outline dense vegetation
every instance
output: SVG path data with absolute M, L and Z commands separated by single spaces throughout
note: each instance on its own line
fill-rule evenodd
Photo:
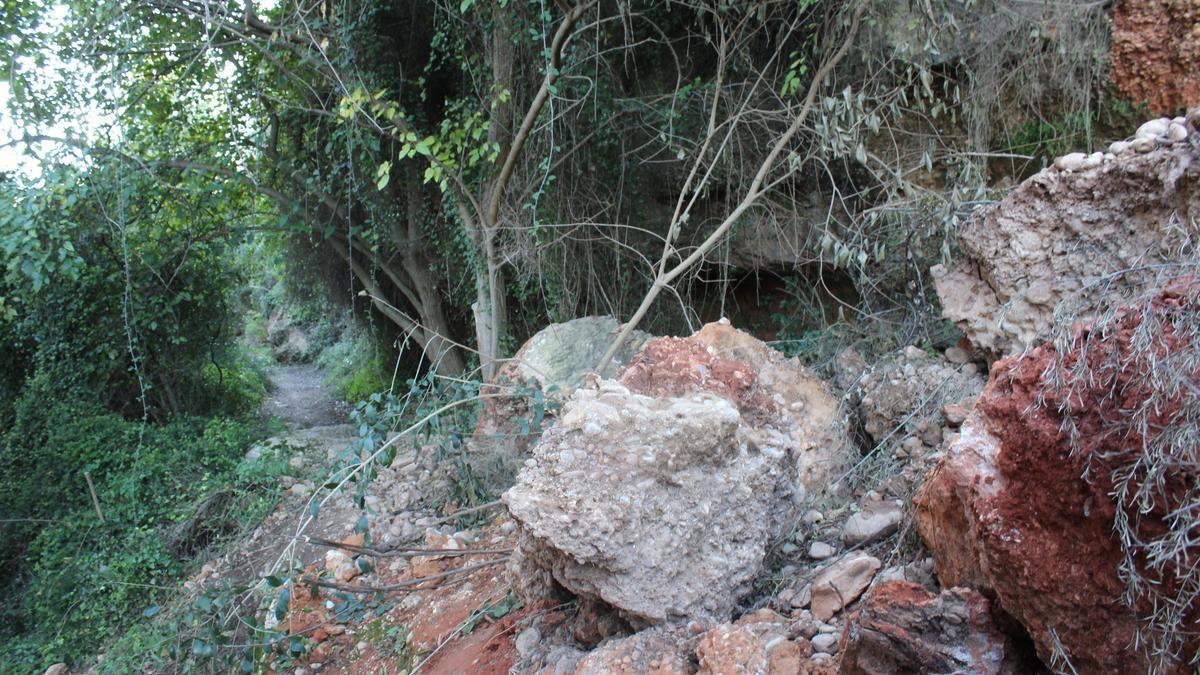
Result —
M 550 322 L 603 312 L 659 332 L 681 332 L 725 314 L 819 366 L 850 341 L 877 348 L 948 341 L 926 271 L 951 253 L 947 234 L 997 183 L 1025 176 L 1062 148 L 1078 146 L 1133 118 L 1133 109 L 1107 89 L 1104 3 L 821 1 L 703 2 L 285 0 L 281 2 L 4 0 L 0 14 L 0 79 L 7 88 L 13 143 L 39 160 L 36 168 L 0 180 L 0 583 L 9 599 L 0 611 L 0 666 L 24 672 L 63 659 L 84 662 L 138 620 L 193 561 L 168 550 L 167 532 L 215 490 L 245 493 L 230 527 L 265 510 L 275 466 L 241 463 L 247 444 L 266 433 L 254 413 L 265 389 L 247 342 L 280 304 L 341 340 L 318 357 L 350 401 L 384 390 L 395 372 L 484 379 L 530 334 Z

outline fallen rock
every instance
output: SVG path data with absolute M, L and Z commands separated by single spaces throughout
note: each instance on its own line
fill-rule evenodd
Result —
M 64 663 L 57 663 L 49 667 L 44 671 L 43 675 L 66 675 L 69 671 L 68 666 Z
M 1072 337 L 1060 341 L 1062 354 L 1050 344 L 996 364 L 992 379 L 974 411 L 914 500 L 918 531 L 934 557 L 936 574 L 944 586 L 968 586 L 995 598 L 1002 609 L 1025 626 L 1044 663 L 1065 656 L 1078 672 L 1142 673 L 1157 665 L 1158 672 L 1190 672 L 1181 662 L 1155 664 L 1134 645 L 1141 623 L 1154 608 L 1177 607 L 1177 633 L 1142 632 L 1140 644 L 1166 637 L 1169 651 L 1192 656 L 1200 647 L 1200 607 L 1195 599 L 1176 600 L 1179 589 L 1200 582 L 1200 572 L 1179 562 L 1200 556 L 1196 544 L 1167 546 L 1173 517 L 1195 485 L 1195 472 L 1163 456 L 1148 462 L 1158 488 L 1143 483 L 1146 468 L 1134 468 L 1163 431 L 1185 428 L 1183 414 L 1195 414 L 1200 371 L 1195 370 L 1196 313 L 1200 311 L 1200 283 L 1185 281 L 1171 284 L 1140 305 L 1119 312 L 1100 329 L 1079 328 Z M 1155 496 L 1119 507 L 1113 500 L 1120 474 L 1130 476 L 1123 489 Z M 1142 586 L 1132 609 L 1125 600 L 1128 573 L 1154 581 Z M 1177 558 L 1163 558 L 1154 571 L 1145 568 L 1146 557 L 1158 548 L 1177 551 Z M 1153 380 L 1168 382 L 1161 363 L 1170 363 L 1173 354 L 1180 366 L 1167 368 L 1178 380 L 1166 390 L 1156 390 Z M 1124 529 L 1129 541 L 1142 541 L 1145 548 L 1127 552 L 1114 529 Z M 1145 427 L 1138 427 L 1136 412 L 1155 411 Z
M 896 532 L 904 518 L 904 510 L 898 502 L 872 502 L 868 501 L 861 511 L 850 516 L 844 524 L 841 536 L 844 545 L 851 547 L 876 541 Z
M 594 369 L 621 328 L 621 324 L 612 316 L 589 316 L 547 326 L 526 341 L 514 356 L 502 366 L 488 392 L 494 395 L 486 399 L 472 439 L 472 451 L 477 452 L 503 451 L 524 455 L 537 439 L 542 429 L 552 421 L 558 406 L 573 394 Z M 602 375 L 612 378 L 653 336 L 635 329 Z
M 820 621 L 827 621 L 859 597 L 869 585 L 882 564 L 876 557 L 863 554 L 854 554 L 840 560 L 818 572 L 811 582 L 811 609 L 813 617 Z
M 1137 293 L 1153 281 L 1155 265 L 1179 260 L 1181 230 L 1173 224 L 1200 218 L 1200 142 L 1194 133 L 1187 141 L 1159 146 L 1151 138 L 1144 154 L 1130 154 L 1094 169 L 1068 173 L 1048 168 L 1028 179 L 998 203 L 977 209 L 956 234 L 962 258 L 950 267 L 936 266 L 931 270 L 945 316 L 954 321 L 990 360 L 1031 348 L 1052 329 L 1054 309 L 1066 298 L 1079 306 L 1081 319 L 1107 307 L 1113 293 Z M 1101 277 L 1114 270 L 1131 270 L 1125 274 Z
M 603 643 L 580 660 L 575 670 L 575 675 L 689 675 L 695 671 L 691 656 L 699 637 L 692 635 L 685 628 L 677 627 L 654 627 L 639 632 L 631 636 L 611 639 Z
M 727 620 L 739 599 L 750 591 L 769 544 L 774 541 L 797 493 L 823 491 L 831 474 L 848 463 L 850 447 L 836 401 L 818 379 L 753 338 L 725 326 L 709 325 L 690 339 L 664 338 L 651 342 L 615 382 L 604 380 L 577 392 L 564 408 L 557 425 L 545 433 L 504 500 L 521 529 L 520 560 L 551 571 L 554 581 L 580 598 L 599 600 L 617 609 L 635 628 L 663 622 L 696 619 Z
M 695 650 L 699 666 L 697 675 L 723 675 L 729 673 L 759 673 L 780 674 L 800 672 L 807 658 L 813 654 L 813 647 L 802 637 L 789 638 L 789 622 L 771 610 L 761 610 L 743 617 L 733 624 L 725 623 L 705 632 Z
M 847 625 L 841 667 L 844 675 L 893 675 L 897 673 L 969 673 L 973 675 L 997 675 L 1021 672 L 1021 664 L 1013 641 L 994 624 L 989 601 L 977 592 L 956 587 L 934 595 L 913 582 L 893 581 L 878 584 L 864 600 Z
M 817 541 L 813 541 L 809 547 L 807 553 L 810 558 L 817 560 L 823 560 L 832 556 L 836 553 L 836 549 L 828 543 Z
M 864 429 L 877 444 L 891 441 L 898 444 L 907 436 L 919 434 L 925 437 L 940 431 L 942 406 L 960 403 L 978 395 L 985 385 L 985 378 L 963 365 L 955 364 L 940 356 L 931 355 L 915 347 L 908 347 L 882 359 L 860 377 L 850 391 L 851 396 L 857 403 L 857 409 Z

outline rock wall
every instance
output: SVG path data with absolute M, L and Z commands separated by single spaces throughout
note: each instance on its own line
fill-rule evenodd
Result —
M 1200 0 L 1120 0 L 1115 6 L 1112 17 L 1111 78 L 1120 91 L 1137 102 L 1146 103 L 1153 112 L 1170 113 L 1200 102 L 1200 70 L 1195 65 L 1200 62 Z
M 1103 307 L 1108 294 L 1141 289 L 1155 275 L 1147 266 L 1176 259 L 1182 227 L 1200 215 L 1200 135 L 1195 111 L 1188 120 L 1155 120 L 1143 126 L 1134 141 L 1114 143 L 1110 153 L 1072 153 L 1021 184 L 1000 202 L 976 210 L 957 235 L 962 258 L 948 269 L 941 266 L 931 269 L 946 317 L 956 322 L 973 344 L 993 358 L 1014 354 L 1033 345 L 1053 327 L 1053 311 L 1064 298 L 1079 302 L 1085 318 L 1092 308 Z
M 1150 359 L 1195 353 L 1196 316 L 1200 309 L 1200 284 L 1187 280 L 1168 286 L 1145 304 L 1123 311 L 1101 331 L 1079 330 L 1071 347 L 1061 354 L 1049 345 L 998 363 L 977 407 L 914 501 L 919 533 L 934 557 L 936 572 L 943 585 L 980 588 L 1026 628 L 1045 663 L 1060 663 L 1064 655 L 1078 672 L 1142 673 L 1152 667 L 1144 650 L 1134 646 L 1139 624 L 1152 608 L 1144 596 L 1131 608 L 1125 601 L 1126 585 L 1119 570 L 1127 553 L 1113 527 L 1119 518 L 1133 528 L 1132 539 L 1149 543 L 1131 555 L 1161 601 L 1198 578 L 1187 566 L 1200 555 L 1200 546 L 1192 546 L 1153 569 L 1145 568 L 1146 557 L 1171 527 L 1195 528 L 1194 523 L 1171 516 L 1190 505 L 1198 475 L 1177 465 L 1151 465 L 1151 479 L 1133 479 L 1133 493 L 1145 496 L 1139 504 L 1114 502 L 1114 474 L 1129 473 L 1155 435 L 1178 430 L 1184 405 L 1198 405 L 1188 386 L 1165 390 L 1143 432 L 1131 419 L 1154 393 L 1146 377 Z M 1200 605 L 1184 606 L 1182 653 L 1189 658 L 1200 650 Z M 1084 365 L 1090 374 L 1067 382 L 1054 377 L 1055 364 Z M 1184 376 L 1200 386 L 1200 368 L 1194 359 L 1180 356 Z M 1133 336 L 1147 319 L 1158 333 L 1150 339 Z M 1188 672 L 1188 667 L 1177 661 L 1159 672 Z M 1133 475 L 1145 476 L 1145 466 Z

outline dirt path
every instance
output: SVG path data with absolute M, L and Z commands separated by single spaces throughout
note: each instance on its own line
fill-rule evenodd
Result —
M 323 379 L 321 371 L 313 364 L 301 365 L 278 366 L 269 376 L 274 388 L 263 405 L 264 412 L 282 419 L 291 429 L 305 429 L 315 427 L 343 424 L 348 422 L 349 410 L 347 405 L 334 399 Z

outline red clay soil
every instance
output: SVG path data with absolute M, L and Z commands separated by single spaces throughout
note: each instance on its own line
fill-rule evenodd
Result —
M 743 415 L 753 419 L 764 419 L 772 417 L 778 412 L 778 405 L 757 387 L 757 373 L 753 367 L 741 360 L 719 358 L 711 354 L 704 344 L 690 338 L 662 337 L 647 343 L 642 352 L 626 366 L 619 376 L 619 381 L 635 393 L 658 397 L 678 397 L 692 392 L 707 391 L 727 399 L 736 406 Z
M 1124 363 L 1111 379 L 1097 378 L 1057 390 L 1043 379 L 1057 355 L 1049 345 L 997 363 L 975 413 L 1000 444 L 996 460 L 1003 487 L 991 498 L 979 493 L 943 462 L 916 499 L 924 536 L 931 548 L 938 548 L 937 538 L 955 531 L 972 542 L 951 544 L 949 560 L 943 583 L 979 585 L 995 593 L 1000 605 L 1027 627 L 1045 661 L 1050 657 L 1050 630 L 1054 630 L 1079 672 L 1145 672 L 1148 664 L 1131 648 L 1138 620 L 1121 600 L 1126 587 L 1117 574 L 1124 553 L 1113 531 L 1116 508 L 1111 497 L 1113 471 L 1133 462 L 1128 448 L 1142 447 L 1135 429 L 1113 427 L 1144 402 L 1149 392 L 1140 375 L 1146 372 L 1148 353 L 1134 353 L 1129 339 L 1143 317 L 1139 308 L 1124 313 L 1105 336 L 1079 333 L 1076 348 L 1065 357 L 1068 367 L 1085 357 L 1092 372 L 1101 373 L 1103 364 Z M 1167 498 L 1140 516 L 1126 509 L 1143 540 L 1165 532 L 1165 516 L 1178 505 L 1178 496 L 1200 476 L 1175 473 L 1165 476 Z M 1151 311 L 1164 319 L 1187 304 L 1194 313 L 1200 300 L 1200 284 L 1188 280 L 1173 285 L 1151 300 Z M 1169 428 L 1185 397 L 1182 393 L 1159 409 L 1151 433 Z M 1200 649 L 1200 607 L 1192 606 L 1187 629 L 1193 632 L 1183 651 L 1189 656 Z M 1063 429 L 1060 406 L 1069 410 L 1082 440 L 1075 454 Z M 1177 353 L 1183 346 L 1166 320 L 1167 328 L 1157 343 L 1158 353 Z M 1176 581 L 1170 571 L 1158 578 L 1142 570 L 1169 592 Z M 974 570 L 967 570 L 955 556 L 975 559 Z M 1191 379 L 1200 384 L 1200 369 Z M 1138 613 L 1144 615 L 1149 607 L 1138 606 Z
M 1200 103 L 1200 33 L 1200 0 L 1119 0 L 1113 12 L 1113 35 L 1111 51 L 1111 77 L 1121 92 L 1138 102 L 1144 102 L 1155 112 L 1166 114 Z

